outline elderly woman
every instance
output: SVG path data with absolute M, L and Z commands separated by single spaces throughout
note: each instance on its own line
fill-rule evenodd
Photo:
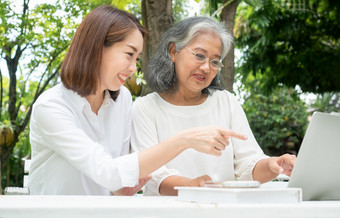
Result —
M 244 112 L 237 100 L 230 92 L 221 89 L 219 82 L 219 69 L 224 66 L 221 61 L 226 55 L 232 42 L 232 38 L 223 25 L 209 18 L 203 17 L 191 17 L 178 23 L 164 34 L 157 51 L 150 61 L 146 77 L 147 84 L 154 92 L 136 100 L 133 106 L 132 148 L 137 151 L 146 149 L 151 145 L 166 139 L 180 131 L 193 127 L 215 125 L 247 135 L 249 139 L 244 141 L 234 138 L 230 139 L 230 143 L 220 156 L 209 156 L 198 152 L 192 149 L 187 150 L 155 172 L 152 179 L 145 188 L 145 195 L 176 195 L 177 193 L 173 186 L 203 186 L 207 180 L 219 181 L 230 180 L 256 180 L 262 183 L 274 179 L 280 173 L 290 174 L 294 164 L 296 157 L 288 154 L 278 157 L 269 157 L 265 155 L 259 146 L 250 128 Z

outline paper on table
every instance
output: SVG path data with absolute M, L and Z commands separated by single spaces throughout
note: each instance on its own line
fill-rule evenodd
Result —
M 264 188 L 266 189 L 258 188 L 221 188 L 199 187 L 175 187 L 178 191 L 178 199 L 188 201 L 197 202 L 220 203 L 227 203 L 225 202 L 234 203 L 296 203 L 302 201 L 302 190 L 299 188 L 286 188 L 282 189 L 274 188 Z
M 258 181 L 226 181 L 220 182 L 206 181 L 205 183 L 205 187 L 218 188 L 256 188 L 260 187 L 261 183 Z

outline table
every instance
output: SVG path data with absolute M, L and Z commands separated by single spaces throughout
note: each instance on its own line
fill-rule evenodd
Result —
M 299 203 L 268 203 L 264 204 L 258 203 L 245 204 L 225 203 L 197 203 L 181 201 L 176 197 L 149 197 L 135 196 L 129 197 L 121 196 L 48 196 L 2 195 L 0 198 L 0 217 L 13 218 L 11 217 L 22 218 L 20 217 L 49 218 L 60 217 L 64 218 L 71 217 L 73 218 L 80 217 L 103 218 L 108 217 L 131 218 L 198 218 L 202 217 L 213 218 L 231 217 L 235 218 L 240 217 L 244 218 L 251 217 L 271 218 L 280 217 L 292 217 L 296 218 L 301 217 L 323 217 L 321 218 L 334 217 L 340 218 L 340 201 L 307 201 Z

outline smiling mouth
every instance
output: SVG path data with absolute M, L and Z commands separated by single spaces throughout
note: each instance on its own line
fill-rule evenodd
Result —
M 203 75 L 194 74 L 193 76 L 197 79 L 201 81 L 203 81 L 207 78 Z
M 128 77 L 125 76 L 121 74 L 119 74 L 118 77 L 121 83 L 124 84 L 126 80 Z

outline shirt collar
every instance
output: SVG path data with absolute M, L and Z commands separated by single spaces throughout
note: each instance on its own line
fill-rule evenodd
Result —
M 114 102 L 113 99 L 112 99 L 110 94 L 108 90 L 105 90 L 104 97 L 104 99 L 101 107 L 106 107 L 113 103 Z
M 81 96 L 77 93 L 72 90 L 68 89 L 62 84 L 62 88 L 63 92 L 70 100 L 74 106 L 77 111 L 77 112 L 81 113 L 84 109 L 86 107 L 88 107 L 90 109 L 91 109 L 90 105 L 86 98 Z M 105 108 L 114 103 L 114 102 L 112 99 L 108 90 L 105 90 L 103 104 L 102 102 L 101 108 Z

